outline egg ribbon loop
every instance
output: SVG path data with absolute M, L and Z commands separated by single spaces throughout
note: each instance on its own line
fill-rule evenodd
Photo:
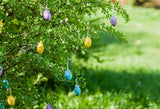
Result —
M 71 61 L 71 59 L 69 58 L 67 58 L 67 70 L 69 70 L 69 61 Z

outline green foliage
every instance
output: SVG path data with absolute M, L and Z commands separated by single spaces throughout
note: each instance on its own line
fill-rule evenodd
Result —
M 58 82 L 63 84 L 66 80 L 64 77 L 64 72 L 66 69 L 66 59 L 74 54 L 78 55 L 79 54 L 83 53 L 87 54 L 89 51 L 84 46 L 84 40 L 86 36 L 87 29 L 89 27 L 90 37 L 94 39 L 99 31 L 102 30 L 108 32 L 114 36 L 125 42 L 126 40 L 121 32 L 117 31 L 111 26 L 105 26 L 104 24 L 96 25 L 85 20 L 85 15 L 90 15 L 94 11 L 101 8 L 108 21 L 112 14 L 112 7 L 110 2 L 104 2 L 104 0 L 95 1 L 91 0 L 66 0 L 48 0 L 48 7 L 50 11 L 52 16 L 50 21 L 45 21 L 42 16 L 43 12 L 45 9 L 46 0 L 25 0 L 21 1 L 15 0 L 2 0 L 0 3 L 0 20 L 2 20 L 4 25 L 0 38 L 0 62 L 3 66 L 4 70 L 3 74 L 1 77 L 1 81 L 5 78 L 5 74 L 10 84 L 9 86 L 12 90 L 12 94 L 16 99 L 15 108 L 41 108 L 45 102 L 49 102 L 53 105 L 55 101 L 54 95 L 50 94 L 50 87 L 45 90 L 44 87 L 40 88 L 40 83 L 50 80 L 52 78 L 55 80 L 50 83 L 54 86 L 55 83 Z M 83 88 L 86 83 L 84 77 L 83 78 L 84 72 L 78 65 L 77 67 L 76 62 L 70 64 L 70 68 L 73 75 L 72 82 L 67 83 L 74 86 L 76 77 L 79 76 L 79 83 Z M 115 2 L 115 10 L 124 17 L 126 23 L 129 19 L 128 15 L 124 9 Z M 10 94 L 0 86 L 1 95 L 0 100 L 5 104 L 6 108 L 9 108 L 6 101 L 6 97 Z M 38 54 L 36 50 L 36 46 L 39 41 L 43 41 L 43 43 L 45 48 L 43 54 Z
M 99 36 L 99 40 L 96 40 L 96 44 L 92 48 L 93 52 L 92 56 L 97 56 L 100 60 L 104 60 L 100 64 L 96 59 L 90 56 L 89 60 L 86 62 L 82 62 L 83 66 L 87 67 L 87 73 L 85 73 L 88 81 L 86 88 L 81 91 L 83 92 L 79 97 L 75 97 L 71 91 L 68 95 L 62 91 L 60 95 L 58 91 L 57 93 L 58 99 L 56 104 L 59 109 L 81 108 L 88 109 L 150 109 L 160 109 L 160 83 L 159 85 L 160 77 L 160 68 L 159 64 L 160 56 L 160 48 L 159 37 L 160 33 L 159 28 L 159 10 L 155 9 L 146 8 L 138 7 L 126 7 L 127 10 L 129 10 L 131 20 L 128 24 L 124 24 L 120 16 L 117 18 L 122 21 L 117 25 L 117 29 L 123 32 L 127 38 L 129 43 L 127 45 L 123 44 L 123 46 L 119 40 L 115 40 L 112 36 L 105 32 L 100 32 Z M 105 17 L 95 22 L 97 24 L 104 22 L 106 22 Z M 97 13 L 97 17 L 101 16 L 102 13 Z M 106 25 L 110 24 L 108 22 Z

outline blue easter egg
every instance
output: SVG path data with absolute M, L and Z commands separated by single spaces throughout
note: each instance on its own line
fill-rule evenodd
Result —
M 81 90 L 78 85 L 75 85 L 74 92 L 76 96 L 79 96 L 81 92 Z
M 8 89 L 9 87 L 8 88 L 9 83 L 8 80 L 4 79 L 3 81 L 6 85 L 5 84 L 4 89 Z
M 70 70 L 66 70 L 65 73 L 65 78 L 69 81 L 71 81 L 72 77 L 72 72 L 71 74 Z
M 0 103 L 0 109 L 5 109 L 3 103 Z

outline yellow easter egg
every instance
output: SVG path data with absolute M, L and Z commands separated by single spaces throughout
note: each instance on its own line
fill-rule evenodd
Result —
M 90 47 L 92 42 L 90 38 L 88 37 L 87 36 L 84 43 L 85 45 L 85 47 L 89 48 Z
M 37 46 L 37 52 L 40 54 L 42 54 L 44 50 L 44 46 L 42 42 L 43 41 L 40 41 Z
M 11 95 L 7 97 L 9 98 L 7 99 L 8 103 L 10 106 L 14 106 L 15 104 L 15 98 Z
M 3 23 L 4 22 L 0 21 L 0 33 L 3 27 Z

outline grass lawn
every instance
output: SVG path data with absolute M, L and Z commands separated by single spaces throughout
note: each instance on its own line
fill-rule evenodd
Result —
M 97 62 L 97 60 L 91 56 L 88 61 L 82 65 L 87 66 L 88 73 L 86 75 L 88 81 L 86 89 L 82 89 L 82 93 L 78 98 L 71 92 L 67 94 L 64 92 L 58 92 L 57 96 L 57 100 L 56 104 L 57 108 L 74 109 L 136 109 L 156 109 L 160 108 L 160 41 L 160 10 L 142 8 L 138 7 L 125 7 L 130 15 L 130 22 L 126 24 L 121 16 L 115 15 L 118 16 L 118 24 L 115 28 L 123 32 L 128 40 L 128 44 L 124 44 L 117 40 L 118 39 L 113 38 L 106 33 L 102 32 L 99 32 L 100 40 L 93 42 L 93 46 L 91 47 L 94 56 L 99 56 L 101 63 Z M 111 25 L 106 19 L 102 18 L 95 22 L 98 24 L 104 22 L 108 25 Z M 93 15 L 94 19 L 95 17 L 104 15 L 98 15 Z

